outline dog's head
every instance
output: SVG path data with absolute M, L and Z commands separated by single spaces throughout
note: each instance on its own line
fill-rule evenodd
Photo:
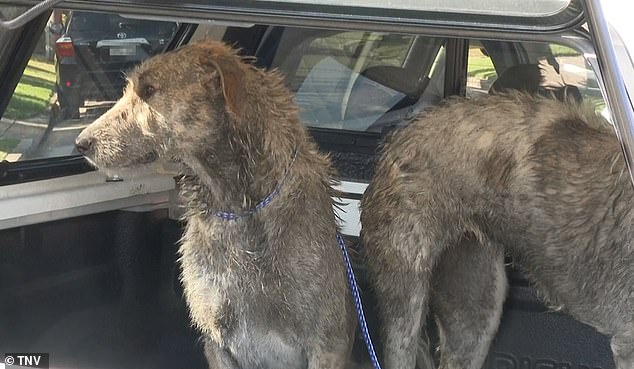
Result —
M 83 130 L 76 140 L 76 149 L 99 168 L 112 169 L 135 166 L 151 162 L 161 157 L 178 158 L 204 146 L 213 145 L 214 139 L 221 139 L 223 132 L 231 122 L 241 118 L 244 112 L 245 79 L 250 67 L 243 63 L 232 49 L 220 43 L 205 41 L 182 47 L 173 52 L 160 55 L 147 60 L 130 74 L 122 97 L 111 109 Z

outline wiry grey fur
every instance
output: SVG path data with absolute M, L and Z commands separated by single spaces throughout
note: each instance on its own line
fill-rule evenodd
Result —
M 510 253 L 548 303 L 562 308 L 576 318 L 610 337 L 615 360 L 619 369 L 634 369 L 634 221 L 632 211 L 634 193 L 616 136 L 606 122 L 591 109 L 516 93 L 474 100 L 454 99 L 423 115 L 391 137 L 385 145 L 373 179 L 362 201 L 362 232 L 371 282 L 376 291 L 384 344 L 382 351 L 385 369 L 414 368 L 421 329 L 431 304 L 440 332 L 441 369 L 476 369 L 482 366 L 498 326 L 507 286 L 502 255 L 505 251 Z
M 186 228 L 180 248 L 183 284 L 192 320 L 206 338 L 206 353 L 210 368 L 334 368 L 345 368 L 350 353 L 355 321 L 342 259 L 336 238 L 337 226 L 333 208 L 331 181 L 333 175 L 328 159 L 320 154 L 299 120 L 296 107 L 280 76 L 243 63 L 231 49 L 219 43 L 202 42 L 148 60 L 129 76 L 128 86 L 121 100 L 109 111 L 84 130 L 77 140 L 78 147 L 99 167 L 104 169 L 138 165 L 162 157 L 175 159 L 183 163 L 185 176 L 181 184 L 181 193 L 186 203 Z M 243 212 L 270 194 L 288 170 L 288 175 L 278 196 L 265 208 L 253 215 L 236 221 L 221 220 L 213 214 L 217 211 Z M 298 156 L 292 164 L 294 151 Z

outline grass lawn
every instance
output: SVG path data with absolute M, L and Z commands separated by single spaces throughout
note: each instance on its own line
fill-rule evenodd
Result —
M 481 80 L 488 80 L 489 78 L 496 77 L 496 72 L 493 64 L 490 58 L 482 53 L 479 49 L 471 48 L 469 52 L 467 71 L 468 77 L 475 77 Z
M 568 56 L 576 56 L 580 55 L 580 53 L 569 47 L 561 45 L 555 44 L 551 44 L 550 47 L 551 51 L 555 57 Z
M 41 113 L 49 104 L 49 100 L 53 93 L 55 82 L 55 71 L 54 64 L 34 57 L 30 60 L 20 81 L 5 112 L 4 117 L 11 119 L 23 119 L 35 116 Z
M 16 139 L 8 138 L 2 138 L 4 139 L 0 139 L 0 161 L 4 159 L 11 150 L 19 144 L 20 140 Z

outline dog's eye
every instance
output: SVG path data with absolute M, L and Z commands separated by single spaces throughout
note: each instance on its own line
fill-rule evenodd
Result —
M 142 91 L 142 97 L 145 99 L 150 98 L 156 92 L 156 88 L 154 86 L 150 85 L 145 85 Z

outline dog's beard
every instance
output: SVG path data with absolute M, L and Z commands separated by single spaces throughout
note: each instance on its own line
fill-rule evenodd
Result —
M 125 160 L 114 160 L 110 157 L 103 159 L 96 155 L 84 156 L 88 162 L 98 170 L 106 172 L 112 172 L 120 169 L 124 169 L 140 167 L 145 167 L 157 161 L 160 157 L 157 151 L 153 150 L 140 156 L 133 158 L 126 157 Z

